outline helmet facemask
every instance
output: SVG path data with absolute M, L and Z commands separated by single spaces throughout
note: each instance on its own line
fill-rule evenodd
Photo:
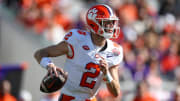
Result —
M 99 25 L 99 30 L 97 34 L 98 34 L 104 37 L 105 38 L 109 39 L 110 38 L 117 38 L 120 28 L 119 26 L 118 28 L 119 23 L 118 25 L 119 19 L 115 18 L 117 19 L 113 19 L 107 18 L 108 19 L 104 18 L 97 18 L 96 20 L 97 22 L 98 27 Z

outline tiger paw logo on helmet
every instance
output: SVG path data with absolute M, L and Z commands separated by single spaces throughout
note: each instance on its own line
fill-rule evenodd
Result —
M 94 8 L 90 10 L 89 10 L 88 14 L 88 18 L 93 20 L 94 19 L 95 19 L 97 15 L 97 11 L 99 11 L 95 8 Z

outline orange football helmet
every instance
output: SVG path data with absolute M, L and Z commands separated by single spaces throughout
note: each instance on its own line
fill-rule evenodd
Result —
M 92 32 L 99 35 L 103 36 L 105 38 L 117 38 L 120 32 L 120 28 L 118 23 L 119 21 L 118 17 L 117 17 L 113 11 L 108 5 L 100 4 L 101 5 L 96 5 L 92 7 L 87 11 L 86 18 L 86 22 L 88 26 L 88 29 Z

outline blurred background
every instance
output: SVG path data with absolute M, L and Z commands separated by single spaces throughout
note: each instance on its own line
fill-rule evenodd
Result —
M 103 84 L 97 96 L 98 101 L 180 101 L 180 0 L 0 0 L 0 101 L 57 101 L 59 91 L 51 94 L 42 94 L 39 89 L 40 83 L 46 72 L 46 71 L 39 66 L 33 57 L 34 52 L 38 49 L 45 47 L 49 45 L 56 44 L 62 40 L 64 36 L 70 29 L 75 28 L 85 29 L 85 15 L 88 8 L 95 4 L 102 3 L 110 5 L 115 11 L 120 20 L 121 33 L 118 38 L 112 40 L 123 46 L 124 52 L 124 59 L 119 69 L 119 73 L 121 88 L 121 95 L 115 99 L 109 94 Z M 65 57 L 61 57 L 53 58 L 54 61 L 58 66 L 63 68 Z

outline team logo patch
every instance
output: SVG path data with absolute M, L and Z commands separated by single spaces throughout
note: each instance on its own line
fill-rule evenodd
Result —
M 112 51 L 114 55 L 115 56 L 119 56 L 120 55 L 120 51 L 119 50 L 115 48 L 115 49 L 112 50 Z
M 90 50 L 89 46 L 85 45 L 84 45 L 81 47 L 85 50 Z

